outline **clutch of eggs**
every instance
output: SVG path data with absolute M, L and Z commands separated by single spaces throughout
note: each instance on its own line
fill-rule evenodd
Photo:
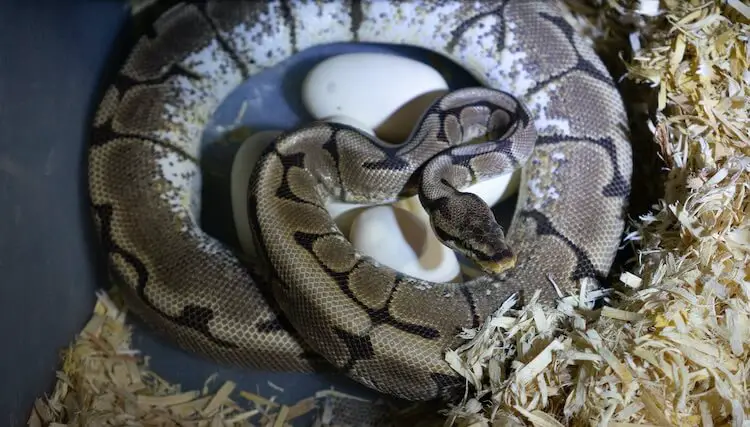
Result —
M 338 55 L 323 61 L 311 70 L 304 80 L 301 93 L 304 106 L 315 119 L 349 124 L 388 143 L 401 143 L 406 139 L 429 104 L 448 91 L 448 84 L 436 70 L 418 61 L 395 55 L 376 53 L 354 53 Z M 360 252 L 404 274 L 425 280 L 442 283 L 461 280 L 462 268 L 455 253 L 438 240 L 431 228 L 428 216 L 416 196 L 388 205 L 369 206 L 331 201 L 327 203 L 327 209 L 343 232 Z M 281 131 L 263 131 L 250 136 L 239 149 L 234 160 L 231 179 L 233 214 L 240 242 L 244 251 L 251 257 L 255 254 L 247 218 L 245 198 L 249 176 L 262 150 L 278 135 Z M 465 191 L 476 194 L 491 206 L 509 197 L 518 189 L 519 171 L 500 176 L 469 187 Z

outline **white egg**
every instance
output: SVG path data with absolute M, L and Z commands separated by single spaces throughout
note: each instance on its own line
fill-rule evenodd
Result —
M 369 136 L 376 137 L 375 131 L 367 125 L 360 121 L 356 118 L 349 116 L 341 115 L 336 116 L 331 116 L 325 119 L 325 120 L 329 122 L 333 122 L 347 125 L 351 126 L 369 135 Z
M 236 153 L 233 162 L 230 181 L 233 218 L 239 242 L 245 254 L 251 257 L 255 257 L 256 253 L 253 241 L 252 232 L 248 221 L 247 204 L 247 193 L 250 176 L 257 161 L 265 148 L 279 135 L 282 131 L 262 131 L 252 135 L 245 140 Z
M 339 55 L 325 60 L 314 67 L 305 78 L 302 88 L 302 100 L 309 113 L 317 119 L 326 120 L 336 116 L 350 117 L 361 123 L 365 129 L 377 129 L 395 112 L 411 101 L 423 95 L 438 91 L 443 92 L 449 89 L 446 82 L 438 71 L 418 61 L 395 55 L 379 53 L 353 53 Z M 411 131 L 407 128 L 406 135 Z
M 458 280 L 461 271 L 458 260 L 454 252 L 436 240 L 432 233 L 425 228 L 430 226 L 407 210 L 391 205 L 382 205 L 366 209 L 357 216 L 351 227 L 349 238 L 355 248 L 379 262 L 404 274 L 425 280 L 442 283 Z

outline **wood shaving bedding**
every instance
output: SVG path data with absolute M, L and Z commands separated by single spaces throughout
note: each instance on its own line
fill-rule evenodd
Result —
M 371 401 L 330 389 L 320 391 L 291 405 L 280 404 L 275 398 L 240 390 L 233 381 L 226 381 L 218 387 L 213 386 L 217 378 L 213 375 L 207 378 L 202 389 L 183 391 L 179 385 L 170 383 L 148 368 L 148 359 L 131 347 L 131 328 L 125 323 L 126 313 L 124 304 L 115 289 L 107 293 L 99 292 L 94 314 L 73 343 L 64 351 L 62 367 L 57 373 L 57 382 L 51 395 L 36 400 L 27 423 L 30 427 L 162 426 L 202 427 L 291 427 L 295 421 L 315 411 L 312 421 L 316 427 L 368 427 L 397 412 L 383 401 Z M 282 394 L 284 389 L 269 382 L 270 387 Z
M 79 335 L 78 339 L 65 351 L 63 365 L 57 376 L 58 380 L 51 395 L 36 401 L 28 422 L 30 427 L 97 426 L 174 426 L 197 427 L 253 426 L 272 427 L 290 426 L 292 421 L 316 409 L 322 397 L 304 399 L 291 406 L 279 404 L 270 399 L 244 391 L 239 392 L 237 401 L 233 400 L 237 385 L 231 381 L 226 381 L 219 387 L 210 387 L 216 378 L 210 376 L 202 390 L 182 391 L 178 385 L 170 384 L 148 368 L 147 361 L 135 350 L 131 348 L 131 330 L 125 323 L 125 313 L 115 291 L 109 294 L 98 292 L 98 300 L 92 317 Z
M 586 34 L 611 48 L 615 39 L 628 42 L 630 59 L 623 62 L 629 80 L 642 84 L 653 97 L 651 121 L 647 122 L 666 168 L 662 199 L 634 222 L 626 240 L 638 244 L 635 268 L 620 275 L 621 284 L 610 305 L 593 312 L 572 298 L 542 316 L 559 319 L 560 332 L 553 337 L 529 319 L 537 304 L 533 301 L 517 313 L 495 313 L 480 330 L 464 332 L 471 340 L 445 357 L 475 388 L 460 405 L 447 409 L 448 425 L 471 426 L 529 425 L 538 426 L 641 426 L 750 426 L 750 188 L 750 4 L 739 1 L 569 1 L 577 13 L 570 19 Z M 491 375 L 493 364 L 503 366 L 510 360 L 510 370 L 499 377 Z

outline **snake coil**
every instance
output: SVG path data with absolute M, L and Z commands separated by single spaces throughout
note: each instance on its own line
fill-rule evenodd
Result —
M 312 371 L 319 356 L 354 379 L 381 392 L 415 401 L 449 396 L 464 384 L 443 359 L 444 349 L 456 344 L 461 327 L 477 327 L 510 293 L 541 291 L 547 303 L 556 297 L 548 277 L 569 293 L 582 286 L 594 286 L 609 271 L 623 230 L 632 169 L 632 157 L 621 98 L 602 62 L 565 19 L 561 5 L 547 0 L 427 1 L 365 0 L 332 1 L 279 0 L 268 1 L 185 3 L 171 8 L 153 23 L 153 30 L 140 38 L 102 99 L 93 124 L 93 135 L 89 150 L 89 186 L 93 215 L 113 277 L 120 285 L 133 312 L 186 349 L 224 363 L 271 370 Z M 313 46 L 339 42 L 375 42 L 418 46 L 443 55 L 465 67 L 484 87 L 455 91 L 438 100 L 425 114 L 409 139 L 399 146 L 385 146 L 344 125 L 317 123 L 284 134 L 263 156 L 254 171 L 247 202 L 260 253 L 249 269 L 228 248 L 200 230 L 200 141 L 203 128 L 224 98 L 247 78 Z M 441 240 L 476 260 L 489 273 L 467 283 L 430 283 L 400 274 L 358 253 L 335 226 L 323 205 L 326 196 L 373 203 L 392 200 L 408 192 L 419 195 Z M 485 204 L 461 192 L 468 184 L 518 167 L 524 167 L 517 207 L 507 234 L 498 228 Z M 472 136 L 493 133 L 491 142 L 464 145 Z

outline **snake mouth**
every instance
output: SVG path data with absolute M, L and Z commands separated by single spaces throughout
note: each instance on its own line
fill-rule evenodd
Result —
M 501 274 L 515 267 L 517 260 L 516 253 L 508 253 L 497 259 L 482 261 L 477 261 L 477 262 L 481 269 L 490 274 Z

